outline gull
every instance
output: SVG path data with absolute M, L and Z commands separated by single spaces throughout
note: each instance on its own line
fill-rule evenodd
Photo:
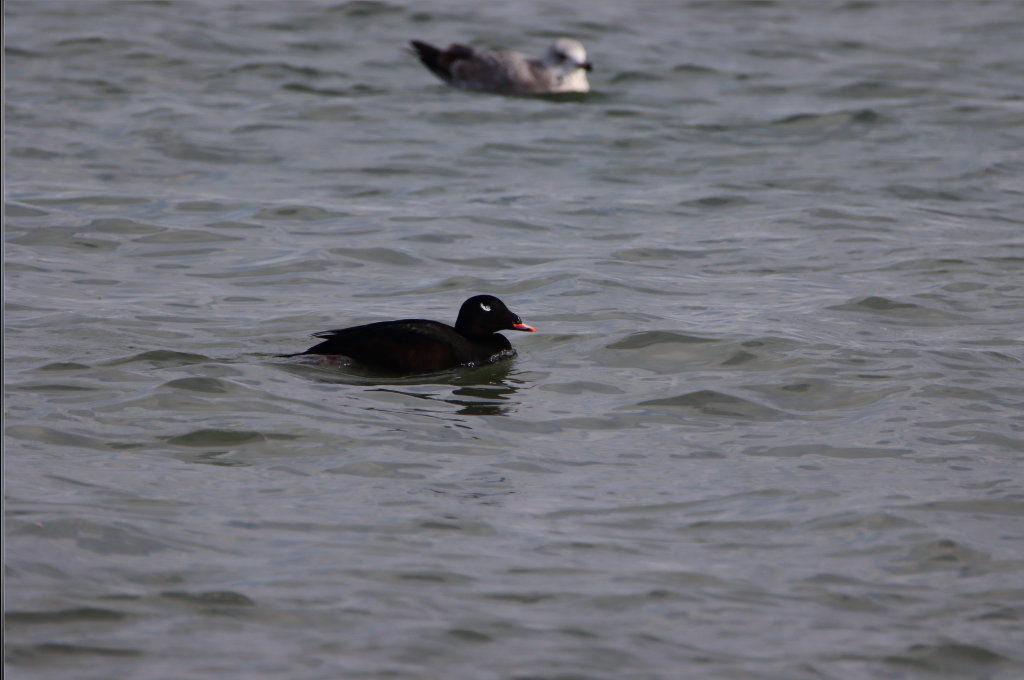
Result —
M 453 43 L 443 50 L 421 41 L 410 41 L 423 64 L 445 82 L 465 90 L 514 95 L 535 95 L 588 92 L 590 88 L 586 73 L 592 66 L 581 43 L 570 38 L 560 38 L 552 42 L 542 59 L 537 59 L 515 52 L 478 51 L 467 45 Z

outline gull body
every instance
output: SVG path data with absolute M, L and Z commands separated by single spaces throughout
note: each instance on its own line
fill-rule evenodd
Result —
M 538 59 L 516 52 L 497 52 L 476 50 L 466 45 L 453 42 L 445 51 L 421 41 L 410 41 L 422 63 L 445 82 L 465 90 L 512 95 L 538 95 L 589 92 L 590 87 L 586 72 L 592 69 L 584 47 L 578 41 L 567 38 L 559 38 L 550 45 L 542 58 Z

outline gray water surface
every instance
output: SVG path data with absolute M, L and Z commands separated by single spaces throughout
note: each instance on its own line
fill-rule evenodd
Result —
M 543 680 L 1014 678 L 1024 677 L 1024 493 L 1021 486 L 1024 411 L 1024 6 L 1019 2 L 424 3 L 6 3 L 5 300 L 6 668 L 9 678 L 203 678 Z M 539 333 L 507 333 L 520 355 L 492 366 L 406 379 L 380 378 L 332 363 L 274 358 L 309 348 L 313 331 L 409 316 L 452 322 L 463 299 L 494 293 Z M 560 34 L 582 40 L 595 67 L 589 96 L 527 99 L 465 93 L 443 85 L 403 48 L 411 38 L 537 53 Z

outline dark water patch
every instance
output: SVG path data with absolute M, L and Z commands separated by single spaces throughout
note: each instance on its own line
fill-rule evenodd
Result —
M 1024 502 L 1009 500 L 970 500 L 966 501 L 938 501 L 902 507 L 902 509 L 909 510 L 946 512 L 965 513 L 975 515 L 1020 516 L 1024 516 Z
M 605 109 L 603 113 L 607 118 L 635 118 L 639 116 L 646 116 L 648 113 L 640 109 Z
M 969 621 L 990 621 L 994 620 L 1001 621 L 1010 621 L 1017 622 L 1024 618 L 1021 610 L 1008 607 L 1000 607 L 996 609 L 977 616 L 971 617 Z
M 311 78 L 323 77 L 328 75 L 316 68 L 307 66 L 303 67 L 297 66 L 283 62 L 255 62 L 240 65 L 227 69 L 226 73 L 254 74 L 273 79 L 278 79 L 296 76 Z
M 705 460 L 725 459 L 727 456 L 721 453 L 714 451 L 693 451 L 685 454 L 670 454 L 670 457 L 682 459 Z
M 29 160 L 50 160 L 61 157 L 61 154 L 43 149 L 32 147 L 12 147 L 8 152 L 8 157 Z M 30 214 L 22 216 L 35 216 Z M 26 211 L 14 211 L 23 213 Z
M 713 532 L 720 531 L 731 532 L 735 531 L 760 533 L 767 532 L 783 531 L 792 528 L 792 523 L 784 521 L 762 520 L 753 520 L 749 521 L 704 521 L 696 522 L 674 529 L 674 531 L 686 533 L 695 532 Z
M 386 583 L 395 586 L 401 586 L 408 585 L 416 587 L 458 586 L 469 586 L 476 582 L 475 578 L 461 574 L 439 570 L 435 571 L 422 570 L 418 571 L 357 570 L 345 572 L 355 577 Z
M 864 214 L 853 212 L 840 210 L 833 208 L 815 208 L 806 212 L 810 216 L 817 219 L 840 220 L 848 221 L 854 224 L 861 223 L 872 223 L 878 225 L 895 225 L 898 220 L 892 217 L 886 215 Z
M 9 389 L 27 392 L 42 393 L 82 392 L 94 391 L 100 388 L 97 388 L 77 385 L 61 384 L 30 384 L 14 386 Z
M 488 129 L 505 125 L 521 125 L 531 123 L 542 123 L 546 121 L 555 121 L 564 119 L 564 113 L 554 106 L 546 109 L 532 109 L 529 113 L 511 108 L 496 112 L 479 109 L 449 109 L 439 113 L 427 114 L 421 114 L 422 119 L 442 128 L 457 128 L 461 131 L 475 129 Z M 556 103 L 558 99 L 543 99 L 530 97 L 529 102 L 545 102 Z
M 1005 602 L 1024 601 L 1024 589 L 1012 588 L 997 588 L 987 590 L 965 593 L 959 596 L 969 600 L 985 600 L 1002 603 Z
M 878 403 L 893 395 L 908 392 L 911 388 L 903 386 L 874 390 L 857 390 L 828 380 L 811 378 L 782 385 L 749 384 L 743 386 L 746 390 L 763 394 L 774 404 L 789 410 L 816 411 L 828 411 L 839 409 L 858 408 Z
M 419 289 L 393 291 L 377 293 L 355 293 L 352 297 L 367 298 L 391 298 L 404 295 L 420 295 L 444 293 L 455 291 L 463 291 L 475 294 L 491 294 L 501 297 L 534 291 L 575 277 L 570 274 L 562 274 L 550 276 L 523 280 L 516 283 L 506 283 L 497 284 L 485 279 L 467 276 L 457 276 L 447 278 L 437 283 Z
M 1002 256 L 1000 257 L 983 257 L 979 259 L 998 264 L 1004 264 L 1019 268 L 1024 265 L 1024 257 L 1016 256 Z M 1010 290 L 1016 290 L 1017 286 L 1008 289 Z
M 130 196 L 104 195 L 88 195 L 71 198 L 48 199 L 42 198 L 34 198 L 23 202 L 42 206 L 76 208 L 109 207 L 125 207 L 145 205 L 153 203 L 150 199 Z
M 546 232 L 550 231 L 550 227 L 537 224 L 523 220 L 519 220 L 504 218 L 478 217 L 467 217 L 466 219 L 472 224 L 490 226 L 496 227 L 502 229 L 507 229 L 530 232 Z
M 879 312 L 888 312 L 900 310 L 915 309 L 917 305 L 906 302 L 897 302 L 883 297 L 871 296 L 872 297 L 861 298 L 857 301 L 849 304 L 830 307 L 828 309 L 840 309 L 846 311 L 863 311 L 867 310 Z
M 246 431 L 235 431 L 215 429 L 201 429 L 182 435 L 165 438 L 166 442 L 173 445 L 194 448 L 234 446 L 266 441 L 266 436 L 260 432 Z
M 570 541 L 556 541 L 539 545 L 532 548 L 532 552 L 547 556 L 557 556 L 564 557 L 575 556 L 579 559 L 602 559 L 601 555 L 641 555 L 641 551 L 622 545 L 610 543 L 598 542 Z
M 603 612 L 616 613 L 632 612 L 642 608 L 651 607 L 664 607 L 673 605 L 677 606 L 700 601 L 695 597 L 679 594 L 667 589 L 656 589 L 648 592 L 629 595 L 609 595 L 590 597 L 584 602 L 583 606 L 596 609 Z M 577 637 L 599 637 L 599 635 L 574 633 Z M 651 635 L 646 641 L 665 642 Z
M 853 112 L 836 112 L 824 114 L 811 113 L 790 115 L 772 122 L 773 125 L 790 131 L 798 131 L 804 133 L 815 130 L 826 131 L 833 130 L 838 126 L 854 123 L 864 125 L 873 125 L 890 122 L 895 122 L 870 109 L 863 109 Z
M 81 251 L 110 252 L 115 251 L 120 245 L 114 241 L 78 236 L 79 228 L 71 227 L 34 227 L 23 235 L 7 239 L 8 244 L 28 246 L 44 246 L 68 248 Z M 8 224 L 8 228 L 17 228 L 17 225 Z
M 452 180 L 465 178 L 468 174 L 463 169 L 447 167 L 436 165 L 427 165 L 411 163 L 393 163 L 386 165 L 365 166 L 355 169 L 338 171 L 339 174 L 352 174 L 369 176 L 386 180 L 393 179 L 399 182 L 407 182 L 409 177 L 430 177 L 438 180 L 445 179 Z
M 739 366 L 757 360 L 757 355 L 741 350 L 740 350 L 733 353 L 726 359 L 719 364 L 723 366 Z
M 160 386 L 160 389 L 170 389 L 211 394 L 246 393 L 249 391 L 229 382 L 214 378 L 202 377 L 194 377 L 170 381 Z
M 966 316 L 941 311 L 911 303 L 901 302 L 878 296 L 867 297 L 855 299 L 849 303 L 827 307 L 827 309 L 846 312 L 869 313 L 884 316 L 894 322 L 913 323 L 946 323 L 950 321 L 960 321 L 969 320 Z
M 70 663 L 77 659 L 90 658 L 134 658 L 144 656 L 142 652 L 129 649 L 53 643 L 42 643 L 33 645 L 13 645 L 7 654 L 9 662 L 16 666 L 23 665 L 45 664 L 48 666 L 54 663 Z
M 621 71 L 610 78 L 608 82 L 613 85 L 628 83 L 653 82 L 660 82 L 666 79 L 662 76 L 655 73 L 644 71 Z
M 404 237 L 400 240 L 418 243 L 424 243 L 444 245 L 452 244 L 459 241 L 472 238 L 472 236 L 465 234 L 448 234 L 431 233 L 427 234 L 421 234 L 412 236 Z
M 984 680 L 991 677 L 997 668 L 1014 662 L 1009 659 L 982 647 L 951 642 L 935 644 L 920 644 L 909 647 L 902 654 L 885 657 L 884 662 L 888 665 L 902 670 L 921 671 L 936 675 L 966 680 Z
M 82 608 L 43 612 L 15 611 L 8 611 L 4 613 L 4 620 L 5 626 L 52 624 L 103 623 L 110 623 L 123 621 L 129 619 L 130 615 L 113 610 L 84 607 Z
M 1004 448 L 1014 451 L 1024 451 L 1024 440 L 1011 438 L 1000 434 L 988 431 L 955 431 L 948 434 L 958 439 L 920 438 L 921 442 L 932 445 L 945 446 L 962 446 L 966 444 L 977 444 Z M 961 458 L 958 460 L 973 460 L 969 458 Z
M 176 230 L 166 230 L 161 233 L 134 239 L 135 242 L 147 244 L 175 244 L 198 243 L 230 241 L 241 241 L 243 238 L 217 234 L 201 230 L 178 229 Z
M 37 371 L 46 372 L 78 371 L 83 370 L 90 370 L 93 368 L 90 366 L 69 361 L 63 361 L 44 365 L 33 370 Z
M 333 104 L 304 109 L 294 116 L 296 120 L 311 122 L 323 122 L 353 124 L 365 123 L 374 120 L 374 116 L 368 116 L 360 113 L 358 108 L 350 104 Z M 391 195 L 391 190 L 378 189 L 366 185 L 340 185 L 333 188 L 333 194 L 343 196 L 356 196 Z M 315 174 L 335 175 L 339 173 L 338 169 L 327 168 L 311 171 Z M 345 96 L 343 95 L 332 95 L 329 90 L 324 96 Z M 348 169 L 339 171 L 348 174 Z
M 627 367 L 640 369 L 663 375 L 676 375 L 697 370 L 705 370 L 728 358 L 727 350 L 713 340 L 663 331 L 648 331 L 615 341 L 607 348 L 583 351 L 605 367 Z
M 34 443 L 99 450 L 108 449 L 108 443 L 96 438 L 73 434 L 52 428 L 23 425 L 15 425 L 5 429 L 5 435 L 14 438 Z
M 41 217 L 50 214 L 46 211 L 35 209 L 23 204 L 8 201 L 4 203 L 4 214 L 7 218 L 14 217 Z
M 146 536 L 138 529 L 116 527 L 78 519 L 30 522 L 15 522 L 10 525 L 8 536 L 32 536 L 52 540 L 71 540 L 79 548 L 100 555 L 146 556 L 172 549 L 169 545 Z
M 707 208 L 716 209 L 721 208 L 742 206 L 752 203 L 743 196 L 733 195 L 726 195 L 724 196 L 709 196 L 681 202 L 677 205 L 698 208 Z M 713 254 L 718 254 L 730 252 L 735 252 L 739 249 L 716 250 Z M 694 254 L 693 257 L 700 257 L 711 252 L 702 254 Z M 674 259 L 682 259 L 680 258 L 671 258 Z
M 387 15 L 403 14 L 407 11 L 405 7 L 398 5 L 376 0 L 352 0 L 331 7 L 328 12 L 334 14 L 341 14 L 350 19 L 379 19 Z
M 193 607 L 255 607 L 255 602 L 243 594 L 231 591 L 213 591 L 196 593 L 173 591 L 160 593 L 162 598 Z
M 637 349 L 664 344 L 679 344 L 684 345 L 713 343 L 716 339 L 705 338 L 666 331 L 646 331 L 631 335 L 623 339 L 607 344 L 607 349 L 616 350 L 623 349 L 628 350 Z
M 715 499 L 711 501 L 696 501 L 654 504 L 620 506 L 607 508 L 562 510 L 539 515 L 543 519 L 560 519 L 574 517 L 584 517 L 623 514 L 670 513 L 718 501 L 722 499 Z
M 1024 451 L 1024 439 L 1008 437 L 995 432 L 976 432 L 967 431 L 963 432 L 950 432 L 950 434 L 956 437 L 966 437 L 966 439 L 961 439 L 961 444 L 982 444 L 988 446 L 994 446 L 1008 449 L 1012 451 Z
M 930 200 L 939 201 L 964 201 L 979 197 L 972 197 L 967 195 L 963 192 L 959 193 L 947 190 L 940 190 L 908 185 L 896 185 L 888 188 L 888 192 L 894 196 L 901 199 L 913 201 L 926 201 Z
M 893 123 L 898 121 L 888 116 L 883 115 L 871 109 L 863 109 L 851 114 L 850 115 L 850 121 L 855 123 L 868 124 Z
M 454 521 L 450 520 L 442 522 L 435 520 L 421 520 L 411 524 L 409 530 L 416 534 L 422 531 L 447 532 L 457 532 L 461 534 L 476 536 L 494 536 L 498 533 L 492 526 L 484 523 L 469 521 Z
M 15 262 L 5 262 L 3 268 L 5 273 L 25 272 L 40 273 L 46 273 L 50 271 L 49 269 L 27 265 Z M 10 311 L 53 311 L 37 307 L 30 307 L 13 303 L 5 303 L 5 310 Z
M 922 397 L 935 398 L 944 398 L 987 402 L 991 402 L 995 399 L 994 395 L 982 391 L 944 385 L 927 385 L 916 392 Z
M 953 293 L 967 293 L 974 292 L 986 289 L 988 286 L 984 284 L 972 282 L 955 282 L 942 287 L 942 290 Z
M 4 45 L 4 53 L 6 57 L 31 59 L 47 57 L 47 55 L 41 52 L 31 50 L 10 45 Z
M 845 586 L 868 587 L 881 590 L 896 588 L 900 588 L 901 586 L 888 585 L 877 582 L 871 582 L 846 575 L 826 572 L 801 579 L 801 583 L 817 586 Z
M 990 561 L 991 557 L 988 553 L 974 550 L 955 541 L 948 539 L 942 539 L 919 544 L 911 548 L 907 554 L 886 569 L 894 573 L 901 574 L 926 573 L 937 571 L 960 570 L 981 565 Z
M 544 321 L 560 321 L 572 323 L 589 323 L 598 324 L 609 321 L 623 321 L 639 323 L 649 323 L 662 320 L 662 317 L 644 313 L 626 310 L 618 311 L 595 310 L 591 312 L 567 313 L 558 313 L 546 315 L 538 318 Z
M 878 270 L 876 271 L 920 271 L 920 273 L 937 274 L 948 273 L 954 271 L 974 271 L 977 267 L 976 263 L 966 260 L 955 258 L 916 258 L 903 261 Z
M 461 642 L 476 643 L 486 643 L 493 642 L 494 638 L 483 633 L 465 629 L 452 629 L 447 632 L 447 635 Z
M 737 397 L 710 390 L 702 390 L 671 397 L 640 402 L 633 407 L 619 407 L 624 408 L 642 407 L 653 410 L 680 411 L 691 411 L 699 415 L 759 421 L 769 421 L 790 418 L 789 414 Z
M 683 63 L 677 65 L 672 68 L 672 72 L 679 73 L 697 75 L 718 75 L 723 73 L 714 68 L 696 64 Z
M 378 248 L 332 248 L 328 252 L 334 254 L 375 263 L 396 266 L 410 266 L 421 265 L 422 261 L 407 254 L 390 248 L 376 247 Z
M 567 383 L 546 383 L 539 386 L 542 391 L 549 391 L 563 394 L 580 395 L 587 393 L 608 394 L 624 394 L 624 391 L 614 386 L 602 383 L 583 381 L 576 381 Z
M 195 465 L 206 465 L 221 468 L 234 468 L 251 467 L 253 463 L 229 457 L 237 452 L 233 450 L 214 450 L 212 451 L 196 451 L 163 453 L 169 458 Z
M 170 260 L 185 260 L 192 259 L 197 260 L 210 259 L 216 257 L 218 253 L 224 252 L 224 248 L 214 248 L 199 248 L 175 250 L 169 250 L 160 248 L 147 252 L 133 253 L 132 256 L 142 258 L 148 258 Z M 167 268 L 190 268 L 187 266 L 176 264 L 168 264 Z
M 856 532 L 865 531 L 870 532 L 899 530 L 917 528 L 922 528 L 921 524 L 892 515 L 884 513 L 872 513 L 867 515 L 852 514 L 820 520 L 814 520 L 808 524 L 808 529 L 812 531 L 851 531 Z
M 549 469 L 533 463 L 521 462 L 514 462 L 510 463 L 491 464 L 492 467 L 520 472 L 539 474 L 557 474 L 562 471 Z
M 252 278 L 257 279 L 254 285 L 261 286 L 266 285 L 265 278 L 290 274 L 308 274 L 342 268 L 360 268 L 366 265 L 360 263 L 337 260 L 305 260 L 288 264 L 269 266 L 259 266 L 232 271 L 217 273 L 187 274 L 195 277 L 213 279 L 229 279 Z M 239 282 L 232 285 L 247 285 L 247 282 Z M 303 278 L 298 280 L 307 280 L 318 281 L 314 279 Z
M 324 473 L 347 475 L 363 477 L 394 479 L 423 479 L 424 475 L 402 472 L 403 469 L 416 468 L 438 469 L 439 466 L 415 463 L 388 463 L 376 461 L 362 461 L 337 468 L 327 469 Z
M 674 571 L 653 571 L 641 573 L 635 576 L 615 577 L 612 581 L 627 583 L 655 583 L 665 586 L 676 588 L 691 588 L 700 590 L 709 589 L 744 590 L 751 588 L 750 584 L 743 581 L 723 578 L 700 572 Z
M 153 149 L 172 159 L 217 164 L 242 164 L 263 165 L 281 162 L 281 158 L 276 155 L 251 149 L 243 149 L 236 145 L 209 143 L 192 141 L 179 134 L 166 132 L 155 135 L 140 133 L 134 133 L 149 138 Z
M 302 83 L 288 83 L 281 86 L 281 89 L 292 92 L 315 95 L 323 97 L 363 97 L 382 94 L 387 91 L 379 88 L 364 84 L 356 84 L 346 89 L 328 88 L 318 88 Z
M 540 265 L 559 261 L 551 258 L 493 257 L 476 257 L 459 259 L 443 258 L 433 258 L 439 262 L 445 262 L 451 264 L 488 269 L 519 269 L 526 267 Z
M 917 99 L 936 95 L 938 91 L 927 88 L 902 86 L 892 82 L 876 80 L 862 80 L 839 87 L 827 89 L 822 92 L 823 96 L 854 99 Z
M 609 279 L 578 278 L 577 282 L 583 284 L 589 284 L 601 288 L 623 289 L 645 294 L 676 298 L 682 293 L 678 290 L 637 285 L 628 281 Z
M 264 221 L 281 222 L 313 222 L 331 220 L 352 216 L 348 213 L 328 210 L 314 206 L 293 205 L 262 209 L 252 218 Z
M 145 362 L 154 367 L 166 368 L 170 367 L 194 365 L 214 361 L 209 357 L 202 355 L 178 352 L 169 350 L 152 350 L 128 357 L 104 362 L 100 366 L 112 367 L 141 362 Z
M 816 444 L 812 445 L 794 445 L 779 447 L 751 447 L 744 450 L 743 454 L 753 456 L 787 458 L 815 455 L 833 458 L 846 458 L 850 459 L 871 458 L 897 458 L 913 453 L 912 449 L 901 449 L 858 447 L 839 447 L 823 444 Z
M 815 602 L 835 610 L 847 612 L 880 613 L 889 611 L 889 608 L 884 606 L 868 597 L 857 596 L 843 593 L 828 593 L 812 598 Z
M 188 214 L 197 213 L 209 213 L 232 212 L 242 210 L 248 213 L 251 209 L 250 206 L 237 203 L 226 203 L 217 201 L 203 200 L 193 200 L 191 201 L 183 201 L 173 204 L 169 208 L 171 212 Z M 256 225 L 244 225 L 252 227 Z
M 587 93 L 562 93 L 538 95 L 529 96 L 528 98 L 549 102 L 556 104 L 563 104 L 597 102 L 606 101 L 604 93 L 594 90 Z
M 628 262 L 663 261 L 698 259 L 708 255 L 708 251 L 684 251 L 667 248 L 637 248 L 618 251 L 611 253 L 609 257 Z
M 525 154 L 548 154 L 555 155 L 557 151 L 536 145 L 525 145 L 505 143 L 490 142 L 477 147 L 476 150 L 484 153 L 491 152 L 505 153 L 517 156 Z

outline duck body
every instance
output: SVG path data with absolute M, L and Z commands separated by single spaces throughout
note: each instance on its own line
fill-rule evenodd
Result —
M 303 352 L 284 356 L 291 357 L 307 355 L 343 355 L 372 370 L 391 374 L 410 375 L 438 372 L 462 366 L 469 367 L 482 365 L 514 356 L 515 352 L 507 338 L 497 333 L 498 330 L 536 331 L 527 326 L 496 297 L 481 295 L 469 299 L 462 306 L 455 327 L 436 321 L 421 319 L 408 319 L 380 322 L 348 328 L 319 332 L 312 336 L 324 341 Z

